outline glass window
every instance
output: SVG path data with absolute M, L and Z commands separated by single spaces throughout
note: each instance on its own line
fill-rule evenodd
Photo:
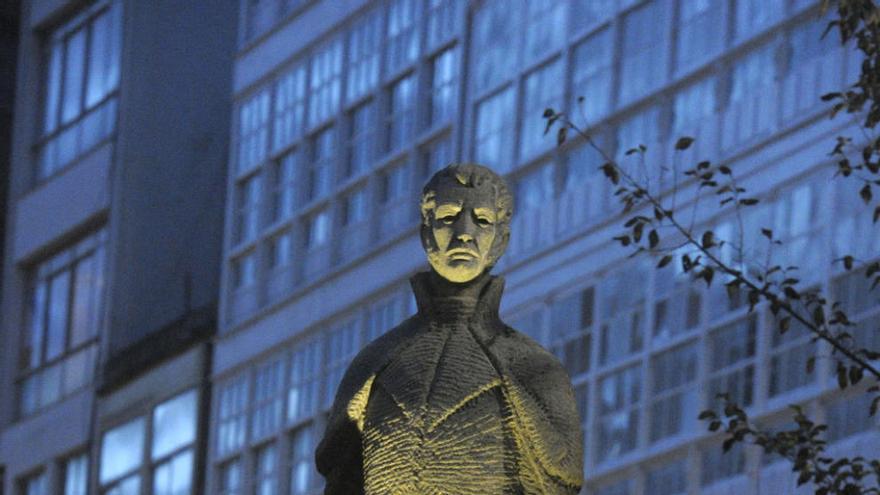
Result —
M 110 430 L 104 433 L 101 442 L 101 451 L 99 475 L 99 480 L 102 486 L 107 484 L 126 475 L 134 473 L 133 477 L 138 477 L 137 470 L 142 464 L 143 456 L 145 429 L 145 419 L 141 417 Z
M 525 77 L 525 97 L 521 129 L 521 157 L 527 157 L 539 151 L 543 151 L 555 145 L 556 141 L 555 133 L 544 134 L 545 120 L 541 117 L 546 108 L 561 110 L 563 105 L 564 79 L 561 60 L 557 60 Z
M 269 268 L 275 270 L 289 266 L 293 260 L 293 235 L 290 230 L 286 230 L 275 236 L 269 240 Z
M 600 298 L 602 321 L 601 325 L 600 364 L 604 365 L 617 361 L 642 349 L 644 338 L 644 309 L 645 295 L 643 279 L 644 269 L 636 266 L 607 275 L 601 284 Z
M 387 142 L 386 151 L 390 152 L 401 148 L 408 144 L 414 133 L 415 115 L 416 80 L 414 75 L 410 75 L 394 83 L 390 89 L 387 129 Z
M 305 64 L 299 64 L 282 75 L 276 84 L 275 93 L 273 140 L 273 150 L 277 152 L 294 142 L 305 130 L 305 109 L 307 90 L 306 68 Z
M 698 392 L 695 383 L 698 366 L 698 348 L 695 342 L 659 354 L 651 359 L 652 379 L 651 425 L 650 436 L 652 442 L 691 430 L 690 426 L 695 418 L 693 411 L 699 410 Z
M 347 89 L 346 94 L 349 101 L 353 101 L 373 90 L 377 86 L 379 75 L 379 58 L 382 38 L 381 27 L 381 11 L 377 9 L 360 16 L 357 22 L 350 31 L 348 49 Z
M 370 308 L 366 323 L 366 334 L 367 342 L 371 342 L 393 328 L 400 323 L 403 317 L 401 301 L 398 295 L 387 298 L 375 304 Z
M 41 472 L 27 477 L 21 482 L 22 490 L 22 495 L 49 495 L 48 480 L 48 475 L 43 471 Z
M 421 177 L 422 181 L 427 181 L 435 173 L 453 162 L 452 141 L 449 135 L 444 136 L 426 145 L 422 148 L 421 161 Z M 419 187 L 423 184 L 417 184 Z
M 711 333 L 709 337 L 709 362 L 711 372 L 709 382 L 708 398 L 711 404 L 722 404 L 716 397 L 720 393 L 727 393 L 732 401 L 743 407 L 751 405 L 754 397 L 753 381 L 754 375 L 754 360 L 756 345 L 756 321 L 753 314 L 748 317 L 727 325 Z
M 237 169 L 239 173 L 250 169 L 260 164 L 267 156 L 268 139 L 269 135 L 270 101 L 270 93 L 269 89 L 264 89 L 244 102 L 239 109 L 238 158 L 238 165 Z
M 342 205 L 343 209 L 342 216 L 342 224 L 347 227 L 357 225 L 367 220 L 369 209 L 367 197 L 367 191 L 365 187 L 361 187 L 346 195 Z
M 101 231 L 83 239 L 74 245 L 35 266 L 26 296 L 26 332 L 21 346 L 20 363 L 22 372 L 20 414 L 26 416 L 69 395 L 91 381 L 94 374 L 104 281 L 104 245 L 106 233 Z
M 503 173 L 512 169 L 513 161 L 513 139 L 515 116 L 515 109 L 514 88 L 509 88 L 499 93 L 478 104 L 476 112 L 477 116 L 477 124 L 475 129 L 474 150 L 473 155 L 477 162 L 490 166 L 498 173 Z
M 290 461 L 290 495 L 305 495 L 313 493 L 320 488 L 322 480 L 314 465 L 314 453 L 317 447 L 318 437 L 318 432 L 315 424 L 307 424 L 293 431 L 291 438 Z
M 735 63 L 732 74 L 730 99 L 732 103 L 743 101 L 757 93 L 766 91 L 772 85 L 775 78 L 774 45 L 765 45 L 742 58 Z
M 651 106 L 642 110 L 623 121 L 618 127 L 617 134 L 618 155 L 626 157 L 625 152 L 630 149 L 636 148 L 640 145 L 644 145 L 650 148 L 656 145 L 660 139 L 660 107 L 656 105 Z M 633 159 L 623 159 L 621 165 L 624 166 L 632 166 Z
M 728 479 L 745 472 L 746 461 L 744 444 L 740 442 L 736 442 L 729 451 L 725 452 L 720 444 L 713 444 L 701 451 L 700 456 L 702 463 L 701 482 L 702 486 L 708 486 L 720 481 Z
M 775 21 L 781 18 L 785 6 L 785 2 L 769 2 L 761 0 L 737 0 L 735 3 L 736 7 L 735 14 L 735 33 L 737 38 L 741 38 L 749 36 L 758 32 L 769 26 Z
M 692 68 L 699 63 L 704 62 L 719 52 L 724 43 L 726 33 L 718 26 L 722 26 L 723 0 L 680 0 L 675 63 L 676 69 L 680 70 Z
M 188 448 L 156 466 L 153 475 L 153 495 L 185 495 L 191 493 L 193 481 L 194 461 L 193 448 Z
M 551 337 L 554 341 L 550 348 L 557 355 L 570 376 L 575 377 L 589 370 L 591 355 L 591 337 L 595 292 L 593 288 L 589 287 L 556 300 L 551 305 L 550 311 L 551 319 Z
M 154 461 L 178 450 L 187 445 L 194 443 L 196 435 L 197 409 L 197 393 L 194 389 L 159 405 L 153 410 L 153 431 L 151 457 Z
M 348 161 L 345 173 L 346 177 L 357 175 L 369 169 L 372 164 L 375 154 L 376 127 L 375 116 L 375 104 L 371 99 L 350 111 L 350 121 L 348 147 Z
M 646 477 L 646 484 L 650 489 L 652 495 L 682 495 L 687 493 L 687 478 L 686 461 L 681 459 L 666 463 L 648 470 Z
M 46 178 L 111 134 L 115 127 L 116 92 L 119 82 L 119 76 L 122 16 L 120 2 L 114 1 L 106 8 L 88 12 L 57 28 L 49 35 L 46 49 L 47 65 L 44 72 L 43 143 L 40 160 L 39 179 Z
M 404 164 L 391 167 L 384 172 L 381 177 L 381 182 L 380 199 L 382 204 L 388 204 L 405 197 L 409 191 L 409 180 L 408 167 Z
M 315 126 L 335 114 L 339 108 L 341 93 L 341 79 L 343 46 L 341 40 L 337 39 L 319 48 L 313 55 L 311 61 L 310 83 L 309 126 Z
M 394 74 L 408 64 L 415 61 L 419 53 L 418 11 L 418 3 L 414 0 L 391 0 L 388 10 L 386 53 L 386 73 Z
M 278 451 L 275 447 L 274 442 L 257 449 L 256 458 L 256 463 L 254 467 L 255 474 L 254 479 L 256 486 L 255 495 L 276 495 L 278 492 Z
M 653 338 L 658 341 L 667 339 L 696 329 L 701 322 L 701 310 L 702 292 L 699 286 L 692 282 L 689 275 L 683 272 L 680 263 L 673 263 L 666 268 L 655 271 L 655 297 Z
M 287 414 L 288 422 L 293 423 L 300 421 L 313 415 L 317 412 L 318 408 L 321 363 L 322 341 L 315 339 L 298 346 L 294 351 L 291 358 L 290 385 L 288 392 L 288 404 Z
M 239 495 L 243 493 L 243 478 L 241 466 L 241 461 L 237 458 L 222 465 L 219 469 L 219 482 L 220 494 L 225 495 Z
M 235 231 L 235 239 L 236 243 L 242 243 L 256 239 L 260 224 L 260 201 L 262 196 L 261 175 L 255 175 L 245 179 L 237 184 L 237 219 Z
M 834 401 L 827 407 L 826 422 L 828 427 L 827 436 L 829 442 L 835 442 L 872 429 L 877 430 L 876 420 L 870 416 L 870 404 L 874 396 L 868 393 L 859 393 L 855 395 Z
M 89 461 L 88 454 L 82 454 L 65 460 L 63 466 L 63 495 L 87 495 L 88 491 L 88 483 Z
M 598 439 L 596 457 L 599 462 L 615 458 L 636 448 L 638 440 L 639 407 L 641 391 L 641 372 L 638 364 L 621 370 L 605 377 L 599 382 L 599 398 Z
M 716 87 L 714 78 L 708 78 L 692 84 L 675 94 L 673 101 L 673 138 L 677 139 L 682 136 L 693 136 L 697 135 L 704 120 L 710 117 L 715 113 L 716 97 Z
M 274 186 L 272 208 L 272 222 L 278 222 L 291 217 L 297 205 L 297 180 L 296 173 L 302 168 L 303 153 L 298 148 L 285 155 L 274 164 Z
M 336 150 L 335 127 L 329 127 L 319 132 L 313 137 L 312 144 L 312 160 L 308 169 L 307 182 L 307 201 L 311 201 L 323 197 L 329 193 L 332 181 L 332 175 L 333 165 L 336 159 Z
M 654 1 L 637 8 L 625 16 L 623 27 L 624 33 L 622 51 L 620 83 L 622 101 L 629 101 L 645 95 L 666 81 L 667 29 L 665 16 L 669 8 L 662 2 Z
M 604 149 L 607 139 L 602 134 L 593 136 L 597 149 L 587 143 L 582 143 L 570 148 L 565 159 L 562 182 L 564 191 L 573 198 L 581 201 L 583 206 L 577 205 L 573 208 L 572 217 L 568 222 L 575 222 L 579 219 L 601 217 L 616 206 L 611 196 L 611 187 L 606 178 L 600 175 L 599 167 L 607 161 L 599 150 Z M 567 226 L 573 223 L 562 223 Z M 566 218 L 561 221 L 566 222 Z
M 492 0 L 483 3 L 474 14 L 472 26 L 473 32 L 472 58 L 475 66 L 473 70 L 475 91 L 479 94 L 496 85 L 512 74 L 516 63 L 518 40 L 517 20 L 516 16 L 518 9 L 511 8 L 508 0 Z
M 459 65 L 457 48 L 450 48 L 437 55 L 432 61 L 432 86 L 431 103 L 429 115 L 429 124 L 434 125 L 448 121 L 455 115 L 458 102 L 457 94 Z
M 768 322 L 771 339 L 770 372 L 769 396 L 773 397 L 792 390 L 808 385 L 815 380 L 815 372 L 807 370 L 807 360 L 816 354 L 816 345 L 811 340 L 812 334 L 801 324 L 795 320 L 791 321 L 790 327 L 786 333 L 778 332 L 778 325 L 772 315 Z
M 562 44 L 566 30 L 566 14 L 567 2 L 560 0 L 531 0 L 526 3 L 526 20 L 525 59 L 526 63 L 534 61 L 542 55 L 559 48 Z
M 256 282 L 257 275 L 256 258 L 256 254 L 252 251 L 233 260 L 233 290 L 243 290 L 252 287 Z
M 275 433 L 281 424 L 284 402 L 283 392 L 284 360 L 279 358 L 257 366 L 254 372 L 254 396 L 252 400 L 251 423 L 251 440 L 258 440 Z
M 325 245 L 329 242 L 332 226 L 330 217 L 331 213 L 329 209 L 324 209 L 318 211 L 310 216 L 306 227 L 306 247 L 310 249 L 318 248 Z
M 571 71 L 573 100 L 570 105 L 570 110 L 572 117 L 577 124 L 589 127 L 594 124 L 607 114 L 613 106 L 612 95 L 613 66 L 612 62 L 613 50 L 613 41 L 610 29 L 603 29 L 576 46 L 573 57 L 573 67 Z M 582 102 L 577 101 L 583 96 Z M 585 122 L 580 121 L 585 118 Z
M 335 397 L 337 388 L 348 365 L 360 348 L 359 330 L 356 320 L 350 320 L 338 326 L 330 331 L 327 336 L 326 365 L 323 408 L 329 408 L 332 404 Z
M 428 47 L 434 47 L 455 35 L 458 31 L 461 18 L 462 10 L 465 4 L 464 0 L 429 0 L 428 10 L 427 43 Z
M 232 452 L 244 445 L 246 430 L 246 412 L 249 399 L 248 394 L 248 381 L 246 373 L 232 379 L 220 386 L 218 396 L 217 455 L 221 456 Z
M 554 169 L 551 164 L 545 163 L 519 178 L 516 182 L 516 192 L 517 206 L 519 211 L 535 209 L 539 209 L 546 206 L 548 202 L 552 201 L 554 196 Z

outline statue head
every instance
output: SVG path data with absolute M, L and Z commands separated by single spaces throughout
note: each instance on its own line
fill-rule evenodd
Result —
M 509 240 L 509 225 L 513 210 L 513 198 L 502 178 L 488 168 L 477 164 L 452 164 L 437 172 L 424 186 L 421 202 L 421 240 L 431 266 L 442 277 L 452 282 L 463 283 L 472 280 L 491 268 L 505 251 Z

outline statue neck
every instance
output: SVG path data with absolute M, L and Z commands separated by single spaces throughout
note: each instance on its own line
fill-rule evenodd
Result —
M 417 274 L 411 278 L 411 282 L 416 299 L 420 315 L 442 322 L 470 320 L 476 317 L 487 317 L 491 319 L 497 319 L 499 306 L 504 283 L 502 278 L 493 276 L 486 271 L 473 280 L 465 283 L 452 283 L 432 270 Z

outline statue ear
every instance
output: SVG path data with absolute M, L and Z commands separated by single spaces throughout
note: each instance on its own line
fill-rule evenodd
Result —
M 490 256 L 489 265 L 494 266 L 506 250 L 509 241 L 510 233 L 509 223 L 501 225 L 497 232 L 489 253 Z
M 419 231 L 421 243 L 424 251 L 428 252 L 436 250 L 436 242 L 433 236 L 430 226 L 425 220 L 420 223 L 420 231 Z

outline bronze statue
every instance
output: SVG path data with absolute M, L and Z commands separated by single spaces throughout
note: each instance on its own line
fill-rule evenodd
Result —
M 502 178 L 484 166 L 456 163 L 436 173 L 423 189 L 421 237 L 432 270 L 415 275 L 411 281 L 418 305 L 418 313 L 367 346 L 354 358 L 339 387 L 323 439 L 316 452 L 317 468 L 327 479 L 325 495 L 390 495 L 577 494 L 581 486 L 583 458 L 582 433 L 570 380 L 557 359 L 529 338 L 505 325 L 497 316 L 504 280 L 488 273 L 507 247 L 513 199 Z

